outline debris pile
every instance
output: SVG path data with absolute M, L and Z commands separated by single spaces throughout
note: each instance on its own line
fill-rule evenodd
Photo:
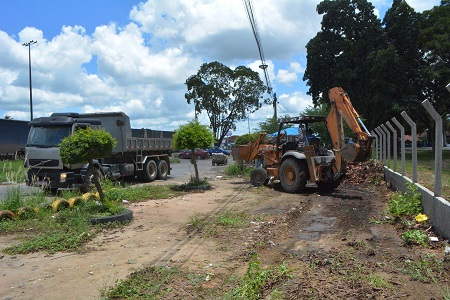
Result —
M 356 184 L 360 184 L 364 183 L 373 184 L 378 186 L 384 183 L 384 173 L 382 165 L 372 160 L 369 161 L 356 163 L 347 163 L 345 182 Z

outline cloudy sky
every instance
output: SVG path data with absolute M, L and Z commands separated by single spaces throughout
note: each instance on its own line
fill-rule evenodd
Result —
M 28 47 L 22 45 L 32 40 L 38 42 L 31 47 L 33 118 L 47 116 L 54 112 L 81 112 L 123 111 L 129 115 L 133 127 L 166 130 L 172 130 L 194 118 L 193 106 L 187 104 L 184 95 L 186 91 L 185 80 L 197 72 L 202 63 L 218 61 L 232 68 L 243 64 L 259 72 L 260 58 L 242 0 L 147 0 L 88 0 L 2 0 L 0 14 L 0 119 L 7 115 L 17 120 L 30 120 L 28 57 Z M 298 115 L 305 107 L 312 104 L 311 98 L 306 94 L 307 88 L 302 79 L 306 64 L 306 44 L 320 29 L 321 16 L 316 13 L 316 7 L 320 0 L 253 0 L 254 14 L 260 35 L 272 86 L 278 97 L 278 114 Z M 257 112 L 250 115 L 247 121 L 238 123 L 234 134 L 243 134 L 258 128 L 258 123 L 273 115 L 272 106 L 265 106 Z M 406 0 L 414 9 L 420 12 L 439 4 L 441 0 Z M 392 0 L 373 0 L 377 15 L 382 18 L 385 12 L 392 4 Z M 209 126 L 206 116 L 200 116 L 201 122 Z

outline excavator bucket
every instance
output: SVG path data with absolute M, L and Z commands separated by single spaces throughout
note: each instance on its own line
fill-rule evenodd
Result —
M 370 159 L 372 154 L 371 147 L 374 137 L 370 136 L 366 140 L 360 139 L 358 140 L 357 144 L 347 144 L 342 148 L 338 151 L 343 159 L 348 162 L 362 162 L 366 161 Z

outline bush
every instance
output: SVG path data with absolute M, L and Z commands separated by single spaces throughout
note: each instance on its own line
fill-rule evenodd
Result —
M 408 191 L 404 193 L 395 193 L 393 197 L 389 200 L 387 210 L 390 215 L 395 218 L 406 217 L 410 217 L 418 214 L 422 212 L 421 195 L 418 191 L 417 186 L 412 183 L 408 185 Z
M 428 245 L 429 238 L 425 233 L 420 230 L 414 229 L 415 230 L 405 231 L 402 235 L 401 233 L 401 238 L 403 239 L 406 244 L 414 244 L 426 246 Z
M 248 177 L 251 175 L 250 174 L 254 168 L 253 167 L 245 166 L 239 163 L 240 162 L 235 162 L 234 164 L 228 165 L 224 171 L 226 175 L 235 177 L 242 176 Z

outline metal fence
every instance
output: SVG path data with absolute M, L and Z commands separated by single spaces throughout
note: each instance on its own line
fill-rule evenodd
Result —
M 412 178 L 408 178 L 405 173 L 405 129 L 395 117 L 392 120 L 378 126 L 371 132 L 375 137 L 375 159 L 383 163 L 386 182 L 393 188 L 400 191 L 405 192 L 411 183 L 416 185 L 422 195 L 422 203 L 424 211 L 430 218 L 430 222 L 436 229 L 437 233 L 449 239 L 450 235 L 450 203 L 445 199 L 441 197 L 442 187 L 442 168 L 443 134 L 443 122 L 441 117 L 428 100 L 426 100 L 421 103 L 435 121 L 435 156 L 434 188 L 433 192 L 418 183 L 417 168 L 417 132 L 415 123 L 404 110 L 401 115 L 411 128 L 412 142 L 411 154 L 412 156 Z M 400 132 L 400 169 L 398 172 L 398 151 L 397 147 L 398 139 L 398 129 Z

